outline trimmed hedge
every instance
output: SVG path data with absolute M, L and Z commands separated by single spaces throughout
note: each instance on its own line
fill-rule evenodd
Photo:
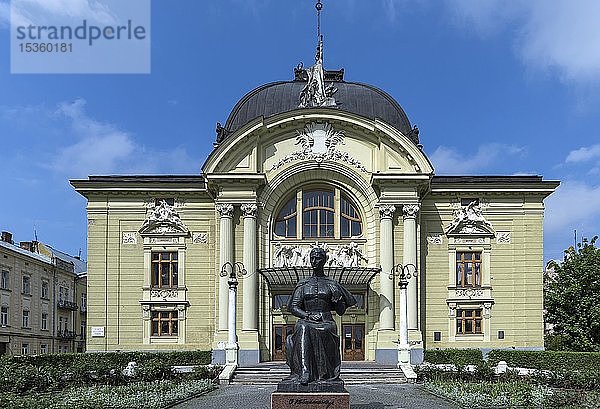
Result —
M 425 350 L 424 361 L 433 364 L 453 364 L 458 367 L 461 368 L 466 365 L 479 365 L 483 364 L 483 355 L 480 349 L 442 349 L 438 350 Z
M 60 390 L 73 385 L 123 385 L 135 380 L 150 381 L 183 377 L 171 371 L 172 366 L 179 365 L 206 365 L 210 363 L 212 357 L 210 351 L 175 351 L 173 352 L 123 352 L 111 353 L 53 354 L 1 357 L 0 362 L 0 392 L 11 392 L 22 393 L 30 391 L 43 392 L 49 390 Z M 135 376 L 131 378 L 123 375 L 122 371 L 130 361 L 136 362 Z M 193 373 L 195 378 L 210 376 L 210 371 Z
M 519 367 L 553 371 L 560 370 L 598 370 L 600 367 L 600 353 L 588 352 L 548 351 L 498 350 L 492 350 L 488 355 L 488 360 L 490 364 L 495 366 L 500 361 L 505 361 L 511 367 Z

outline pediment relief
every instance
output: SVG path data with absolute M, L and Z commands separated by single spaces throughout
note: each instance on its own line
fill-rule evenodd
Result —
M 306 245 L 294 244 L 288 245 L 275 242 L 272 263 L 272 267 L 310 267 L 310 252 L 315 246 L 324 249 L 327 255 L 326 266 L 331 267 L 360 267 L 363 261 L 368 263 L 368 259 L 363 254 L 362 246 L 354 242 L 341 245 L 335 247 L 331 247 L 326 243 L 318 243 L 314 245 Z
M 475 202 L 471 202 L 468 206 L 464 206 L 454 211 L 454 217 L 451 223 L 444 229 L 447 236 L 490 236 L 495 237 L 495 232 L 490 222 L 486 220 L 482 213 L 480 205 Z
M 148 205 L 149 213 L 142 226 L 139 231 L 141 235 L 159 235 L 180 236 L 189 235 L 189 230 L 182 221 L 180 217 L 173 207 L 169 205 L 166 201 L 162 200 L 158 205 L 150 204 Z
M 344 145 L 345 134 L 343 130 L 336 130 L 330 123 L 326 122 L 322 123 L 313 122 L 306 125 L 301 131 L 297 131 L 296 140 L 297 150 L 288 154 L 272 165 L 269 171 L 276 170 L 289 163 L 297 161 L 308 160 L 313 160 L 319 163 L 326 161 L 342 162 L 365 173 L 368 171 L 362 163 L 347 152 L 339 151 L 338 146 Z

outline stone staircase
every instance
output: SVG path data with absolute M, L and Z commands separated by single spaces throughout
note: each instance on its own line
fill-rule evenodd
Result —
M 340 376 L 346 384 L 366 384 L 391 383 L 398 384 L 407 382 L 406 378 L 401 370 L 391 366 L 382 365 L 372 362 L 343 362 Z M 231 383 L 238 384 L 267 384 L 274 385 L 289 375 L 289 368 L 284 362 L 265 362 L 252 367 L 243 367 L 237 368 Z

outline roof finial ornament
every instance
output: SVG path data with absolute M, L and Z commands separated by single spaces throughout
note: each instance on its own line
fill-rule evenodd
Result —
M 304 70 L 307 74 L 308 80 L 307 84 L 300 93 L 300 108 L 321 107 L 330 107 L 338 105 L 332 95 L 338 90 L 331 84 L 326 86 L 324 77 L 323 58 L 323 37 L 320 28 L 320 17 L 323 4 L 318 0 L 316 4 L 317 16 L 317 29 L 318 41 L 314 65 Z

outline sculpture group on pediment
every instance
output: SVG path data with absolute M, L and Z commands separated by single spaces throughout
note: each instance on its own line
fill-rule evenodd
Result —
M 468 206 L 464 206 L 454 211 L 452 222 L 445 228 L 446 234 L 495 234 L 491 223 L 486 220 L 482 213 L 481 206 L 476 202 L 471 202 Z
M 317 246 L 324 250 L 326 254 L 326 259 L 325 266 L 332 267 L 359 267 L 363 261 L 368 263 L 368 259 L 363 254 L 360 245 L 354 242 L 334 247 L 330 247 L 325 243 Z M 310 267 L 310 252 L 314 246 L 308 245 L 287 245 L 276 242 L 272 263 L 273 267 Z
M 142 226 L 140 229 L 140 233 L 144 234 L 175 234 L 188 233 L 188 229 L 182 221 L 178 214 L 174 209 L 174 207 L 169 205 L 164 199 L 157 205 L 150 204 L 148 207 L 149 209 L 149 213 Z

